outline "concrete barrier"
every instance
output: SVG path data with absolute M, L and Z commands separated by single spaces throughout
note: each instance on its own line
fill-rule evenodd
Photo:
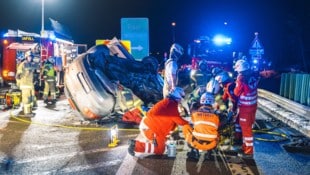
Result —
M 310 137 L 310 107 L 299 104 L 293 101 L 262 89 L 259 89 L 258 92 L 259 97 L 258 101 L 258 105 L 261 109 L 287 124 L 291 127 L 299 131 L 308 137 Z

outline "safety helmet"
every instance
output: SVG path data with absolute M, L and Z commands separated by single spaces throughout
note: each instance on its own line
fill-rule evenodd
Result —
M 182 46 L 176 43 L 172 44 L 172 45 L 170 49 L 170 57 L 173 58 L 177 59 L 184 54 L 184 50 Z
M 220 73 L 215 77 L 215 80 L 220 84 L 225 83 L 231 80 L 231 78 L 230 78 L 228 73 L 224 71 Z
M 24 56 L 26 57 L 24 58 L 30 57 L 28 56 L 34 57 L 34 56 L 31 51 L 32 50 L 28 50 L 29 51 L 26 51 Z
M 213 78 L 211 79 L 210 80 L 207 84 L 206 89 L 207 94 L 208 93 L 215 94 L 219 93 L 220 87 L 220 85 L 218 81 L 217 81 Z
M 218 67 L 214 67 L 211 72 L 212 72 L 212 74 L 214 77 L 218 74 L 223 71 L 222 69 Z
M 206 71 L 208 68 L 207 62 L 205 60 L 201 60 L 203 61 L 200 61 L 198 66 L 201 71 Z
M 176 100 L 180 100 L 185 97 L 185 93 L 183 89 L 180 87 L 175 87 L 174 89 L 170 91 L 168 97 L 172 98 Z
M 246 60 L 240 59 L 242 60 L 239 60 L 235 63 L 234 68 L 234 69 L 236 72 L 240 72 L 245 71 L 250 69 L 250 65 Z
M 203 105 L 213 105 L 215 103 L 215 99 L 213 94 L 209 93 L 206 92 L 205 94 L 204 92 L 200 98 L 200 104 Z
M 54 57 L 49 57 L 48 60 L 50 63 L 54 64 L 55 60 Z

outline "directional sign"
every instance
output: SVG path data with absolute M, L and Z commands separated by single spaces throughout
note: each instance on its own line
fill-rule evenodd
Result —
M 131 42 L 131 53 L 135 59 L 140 60 L 145 57 L 149 55 L 149 25 L 148 18 L 122 18 L 121 21 L 121 39 L 124 40 L 130 40 Z
M 249 54 L 252 55 L 260 55 L 264 54 L 264 49 L 249 49 Z

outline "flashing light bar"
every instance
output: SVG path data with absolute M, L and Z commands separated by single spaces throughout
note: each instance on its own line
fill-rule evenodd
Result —
M 213 43 L 218 46 L 229 45 L 231 44 L 232 40 L 231 38 L 221 35 L 216 35 L 213 39 Z

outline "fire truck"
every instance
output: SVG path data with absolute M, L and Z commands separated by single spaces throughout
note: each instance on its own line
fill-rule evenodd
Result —
M 57 74 L 57 83 L 58 87 L 63 86 L 62 69 L 76 57 L 78 56 L 79 48 L 82 45 L 76 44 L 74 44 L 72 40 L 68 40 L 56 37 L 55 31 L 44 31 L 40 34 L 35 33 L 31 33 L 19 30 L 8 30 L 1 38 L 1 45 L 2 49 L 0 69 L 3 82 L 4 86 L 11 84 L 11 87 L 7 88 L 2 88 L 2 94 L 6 94 L 14 87 L 15 79 L 16 71 L 18 63 L 25 59 L 25 51 L 31 50 L 34 55 L 34 62 L 39 65 L 39 69 L 47 58 L 51 57 L 55 57 L 55 66 Z M 42 79 L 41 78 L 40 70 L 35 71 L 35 80 L 36 78 L 35 86 L 36 90 L 41 90 L 44 83 L 41 83 Z M 8 95 L 1 95 L 0 99 L 6 98 Z M 86 51 L 86 45 L 83 45 Z
M 218 35 L 220 36 L 215 36 L 212 40 L 210 37 L 206 36 L 202 36 L 196 39 L 191 43 L 188 45 L 187 52 L 191 59 L 191 69 L 196 70 L 197 70 L 200 62 L 203 61 L 207 64 L 209 70 L 212 70 L 212 68 L 217 67 L 221 68 L 227 71 L 231 71 L 232 67 L 232 58 L 233 60 L 232 54 L 231 47 L 230 49 L 231 40 L 230 38 L 222 36 Z

